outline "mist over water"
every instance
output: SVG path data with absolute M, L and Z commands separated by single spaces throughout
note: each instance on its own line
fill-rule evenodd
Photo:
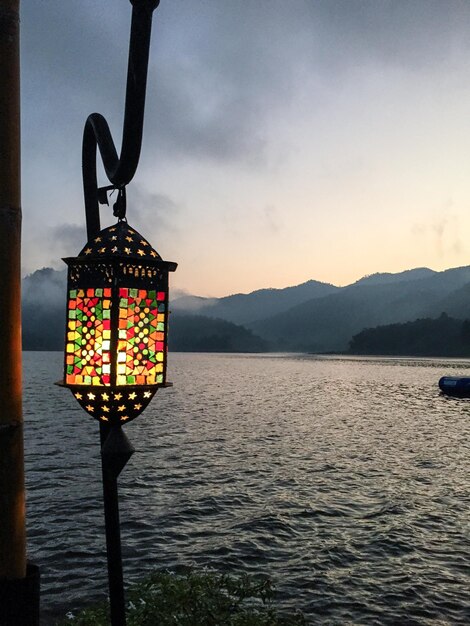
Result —
M 399 359 L 316 358 L 308 355 L 250 355 L 170 354 L 170 377 L 176 387 L 159 391 L 144 414 L 125 428 L 137 451 L 119 478 L 124 571 L 126 582 L 137 580 L 154 567 L 175 570 L 189 564 L 230 572 L 269 575 L 275 581 L 282 606 L 302 609 L 314 624 L 469 624 L 470 546 L 469 529 L 470 403 L 446 399 L 438 394 L 437 381 L 442 374 L 470 374 L 470 362 Z M 41 567 L 43 623 L 102 597 L 107 590 L 98 424 L 80 409 L 69 391 L 52 386 L 61 377 L 62 355 L 58 353 L 24 353 L 24 372 L 29 557 Z

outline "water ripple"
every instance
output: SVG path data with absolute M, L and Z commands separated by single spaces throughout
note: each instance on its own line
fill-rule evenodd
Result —
M 154 567 L 178 570 L 185 565 L 208 566 L 223 571 L 269 574 L 277 584 L 281 604 L 302 609 L 316 625 L 428 625 L 469 624 L 470 550 L 468 515 L 470 502 L 469 471 L 470 434 L 469 403 L 446 400 L 437 391 L 436 380 L 447 372 L 468 375 L 469 362 L 404 359 L 363 359 L 315 358 L 304 355 L 267 356 L 173 354 L 171 358 L 173 389 L 160 391 L 144 415 L 129 426 L 126 431 L 137 451 L 120 477 L 120 499 L 125 580 L 134 581 Z M 54 617 L 93 601 L 106 593 L 106 569 L 97 424 L 80 410 L 68 392 L 51 385 L 60 375 L 62 357 L 58 354 L 25 354 L 25 407 L 29 556 L 41 566 L 44 624 L 50 625 Z

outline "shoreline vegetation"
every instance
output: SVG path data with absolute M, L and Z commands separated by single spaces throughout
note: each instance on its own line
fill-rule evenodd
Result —
M 201 571 L 188 570 L 181 574 L 155 571 L 142 581 L 130 587 L 127 593 L 127 626 L 134 626 L 236 626 L 307 626 L 307 620 L 300 611 L 285 613 L 275 606 L 275 590 L 269 578 L 261 579 L 246 575 L 234 576 L 205 570 Z M 106 601 L 78 612 L 75 616 L 72 612 L 67 613 L 65 620 L 56 623 L 56 626 L 109 626 L 109 606 Z

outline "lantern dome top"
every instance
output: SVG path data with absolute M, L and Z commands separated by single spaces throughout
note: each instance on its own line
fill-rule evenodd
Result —
M 90 239 L 80 252 L 78 257 L 91 257 L 110 256 L 123 257 L 133 259 L 159 261 L 161 257 L 146 239 L 128 224 L 127 221 L 122 220 L 111 226 L 100 231 L 97 236 Z

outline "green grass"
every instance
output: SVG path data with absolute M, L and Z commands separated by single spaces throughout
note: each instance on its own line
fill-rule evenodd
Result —
M 190 571 L 183 575 L 176 575 L 166 572 L 155 572 L 143 581 L 130 588 L 127 593 L 127 626 L 300 626 L 308 624 L 305 619 L 299 612 L 289 615 L 280 614 L 273 605 L 274 592 L 271 582 L 266 579 L 262 580 L 244 575 L 237 577 L 214 573 Z M 73 617 L 69 613 L 69 618 L 57 626 L 109 626 L 109 609 L 107 602 L 85 610 Z

